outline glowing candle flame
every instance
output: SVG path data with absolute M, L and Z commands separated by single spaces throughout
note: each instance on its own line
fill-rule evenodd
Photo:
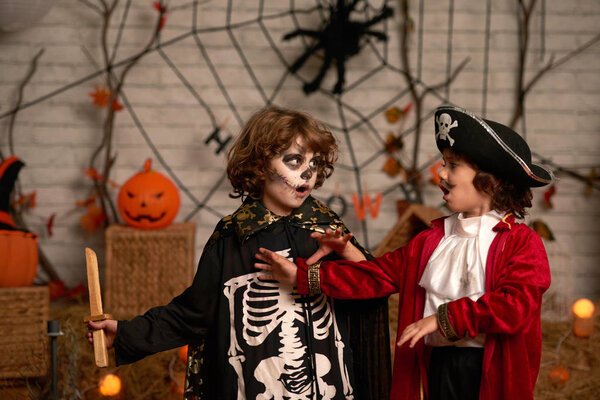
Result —
M 121 388 L 121 381 L 119 377 L 113 374 L 108 374 L 100 381 L 99 390 L 102 395 L 107 396 L 112 396 L 116 395 L 120 392 Z
M 573 306 L 573 312 L 577 317 L 582 318 L 591 318 L 594 312 L 594 304 L 588 299 L 583 298 L 576 301 Z

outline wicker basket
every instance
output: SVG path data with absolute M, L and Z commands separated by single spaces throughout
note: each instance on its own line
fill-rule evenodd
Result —
M 49 363 L 49 353 L 47 333 L 47 323 L 49 319 L 49 305 L 50 301 L 49 290 L 47 286 L 28 286 L 30 287 L 0 288 L 0 314 L 2 318 L 0 325 L 0 379 L 15 379 L 44 376 L 47 374 Z
M 149 308 L 167 303 L 191 284 L 194 271 L 194 245 L 195 223 L 176 223 L 162 229 L 152 230 L 142 230 L 121 225 L 112 225 L 106 231 L 105 305 L 104 310 L 120 320 L 143 313 Z

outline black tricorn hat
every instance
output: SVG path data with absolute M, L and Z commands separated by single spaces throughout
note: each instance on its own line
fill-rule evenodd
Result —
M 500 178 L 521 186 L 532 187 L 539 187 L 551 183 L 554 177 L 551 171 L 532 162 L 530 148 L 520 135 L 508 127 L 496 122 L 483 119 L 463 109 L 452 106 L 440 106 L 435 113 L 435 133 L 437 147 L 441 152 L 447 148 L 464 155 L 484 171 L 489 172 Z

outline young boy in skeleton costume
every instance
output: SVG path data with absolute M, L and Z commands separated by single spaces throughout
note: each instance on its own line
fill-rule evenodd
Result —
M 246 198 L 239 209 L 219 222 L 204 249 L 193 284 L 166 306 L 157 307 L 129 321 L 107 321 L 89 324 L 92 329 L 105 329 L 109 346 L 114 343 L 117 365 L 134 362 L 148 355 L 189 343 L 187 380 L 184 397 L 188 399 L 218 399 L 229 400 L 252 399 L 368 399 L 379 400 L 388 396 L 390 379 L 389 338 L 386 298 L 354 301 L 333 300 L 324 295 L 298 295 L 294 287 L 257 279 L 260 274 L 254 267 L 254 255 L 261 246 L 290 258 L 332 253 L 329 259 L 344 258 L 359 261 L 371 256 L 354 240 L 347 244 L 351 236 L 337 215 L 309 194 L 332 174 L 337 154 L 336 142 L 329 129 L 306 114 L 284 109 L 270 107 L 257 112 L 247 123 L 228 154 L 227 174 L 234 191 L 233 197 Z M 332 231 L 330 240 L 317 241 L 313 235 Z M 347 234 L 339 241 L 342 232 Z
M 263 248 L 257 257 L 266 263 L 257 263 L 257 268 L 267 270 L 265 277 L 297 285 L 299 293 L 318 293 L 321 289 L 330 296 L 344 298 L 368 298 L 400 292 L 398 330 L 401 334 L 396 347 L 391 392 L 391 399 L 468 400 L 472 399 L 497 400 L 532 399 L 541 359 L 541 339 L 540 312 L 542 295 L 551 283 L 546 253 L 540 238 L 525 225 L 515 222 L 515 217 L 522 218 L 532 199 L 530 187 L 546 185 L 553 180 L 552 172 L 532 163 L 528 145 L 516 132 L 498 123 L 482 119 L 460 108 L 447 106 L 436 109 L 436 143 L 443 155 L 444 165 L 440 172 L 440 187 L 448 207 L 455 214 L 432 222 L 432 227 L 418 235 L 404 247 L 372 260 L 360 262 L 340 261 L 311 264 L 299 259 L 296 265 Z M 324 237 L 344 243 L 329 233 Z

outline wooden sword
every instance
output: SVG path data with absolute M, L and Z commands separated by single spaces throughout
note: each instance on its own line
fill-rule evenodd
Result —
M 84 318 L 84 322 L 93 321 L 99 321 L 107 319 L 112 319 L 112 315 L 103 313 L 98 267 L 97 257 L 95 252 L 89 248 L 85 249 L 87 269 L 87 274 L 89 294 L 90 310 L 90 316 Z M 92 331 L 95 360 L 97 367 L 107 367 L 109 363 L 108 360 L 108 354 L 106 344 L 106 337 L 103 329 Z

